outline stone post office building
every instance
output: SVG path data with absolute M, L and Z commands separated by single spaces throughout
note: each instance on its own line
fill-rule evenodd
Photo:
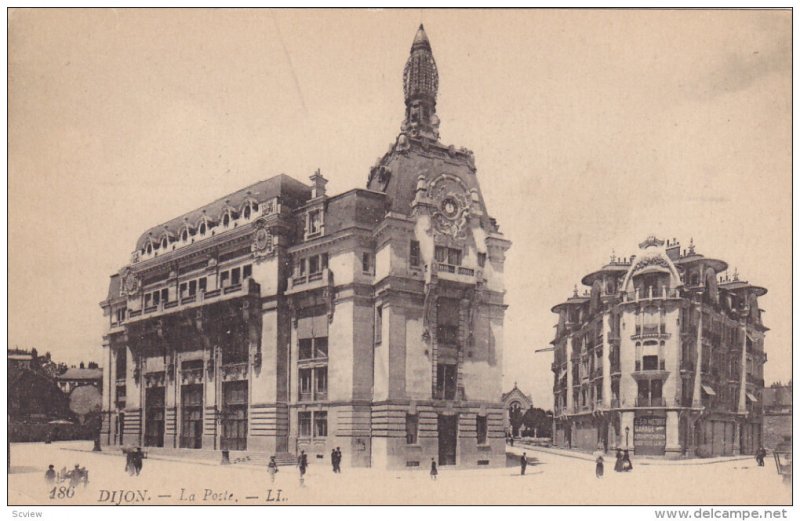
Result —
M 428 38 L 420 26 L 404 71 L 405 119 L 395 143 L 370 170 L 366 187 L 335 195 L 326 193 L 326 179 L 317 171 L 306 184 L 285 175 L 271 177 L 145 231 L 137 241 L 129 263 L 111 277 L 107 298 L 100 304 L 107 319 L 102 443 L 111 446 L 141 445 L 153 450 L 217 451 L 225 449 L 262 457 L 273 454 L 286 458 L 302 450 L 321 458 L 341 446 L 346 465 L 388 468 L 427 466 L 433 457 L 442 465 L 505 465 L 501 394 L 504 302 L 503 264 L 510 242 L 503 237 L 482 196 L 472 151 L 440 143 L 436 110 L 438 74 Z

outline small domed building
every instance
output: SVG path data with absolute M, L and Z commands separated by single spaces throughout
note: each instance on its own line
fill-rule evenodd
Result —
M 758 300 L 767 290 L 726 274 L 728 263 L 696 253 L 693 242 L 683 251 L 677 240 L 664 241 L 651 236 L 639 245 L 639 253 L 629 258 L 612 257 L 608 264 L 580 280 L 587 289 L 580 293 L 576 287 L 572 296 L 551 309 L 559 317 L 554 345 L 554 443 L 561 447 L 593 449 L 601 442 L 607 449 L 626 448 L 635 454 L 671 457 L 715 456 L 753 453 L 761 444 L 761 394 L 763 389 L 764 339 L 767 329 L 762 323 Z

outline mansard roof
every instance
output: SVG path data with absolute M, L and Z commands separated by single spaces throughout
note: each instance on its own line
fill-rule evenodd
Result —
M 137 241 L 136 250 L 142 249 L 150 239 L 158 241 L 167 232 L 175 236 L 186 223 L 195 226 L 205 217 L 214 222 L 222 215 L 223 211 L 230 207 L 239 209 L 246 200 L 253 199 L 260 203 L 278 196 L 293 205 L 303 204 L 311 195 L 311 188 L 286 174 L 281 174 L 253 184 L 220 198 L 209 204 L 182 215 L 162 224 L 153 227 L 144 232 Z

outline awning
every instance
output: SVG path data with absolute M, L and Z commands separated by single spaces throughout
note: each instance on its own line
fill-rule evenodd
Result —
M 758 402 L 758 399 L 752 394 L 748 392 L 746 392 L 747 398 L 752 402 Z
M 298 319 L 297 330 L 297 338 L 302 339 L 326 337 L 328 336 L 328 319 L 326 315 L 318 315 L 310 317 L 305 317 Z
M 716 394 L 714 390 L 709 386 L 705 385 L 701 385 L 702 388 L 704 392 L 710 396 L 716 396 Z

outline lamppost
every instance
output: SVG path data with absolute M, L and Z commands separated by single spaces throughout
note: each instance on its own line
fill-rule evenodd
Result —
M 631 427 L 627 426 L 625 428 L 625 438 L 626 444 L 625 442 L 626 450 L 627 450 L 629 446 L 629 434 L 630 428 Z

